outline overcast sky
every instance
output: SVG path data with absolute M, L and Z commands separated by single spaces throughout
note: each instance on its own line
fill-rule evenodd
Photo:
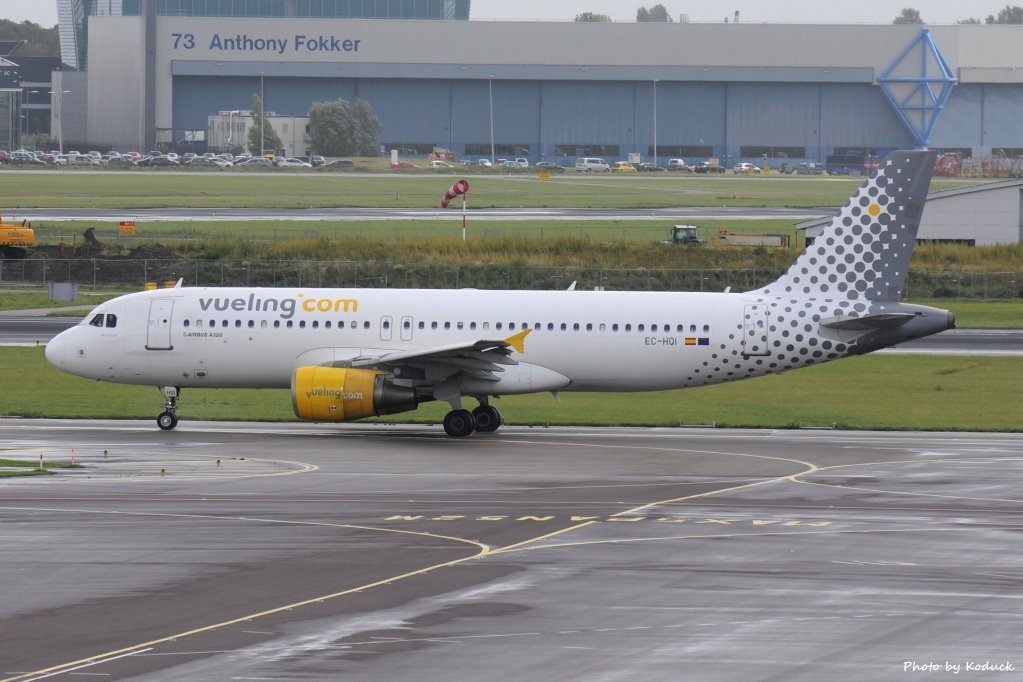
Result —
M 819 0 L 812 2 L 805 0 L 670 0 L 661 2 L 676 21 L 684 11 L 692 22 L 718 22 L 738 11 L 742 22 L 847 23 L 889 23 L 906 7 L 917 7 L 926 23 L 947 24 L 971 17 L 982 19 L 1006 6 L 1006 0 L 896 0 Z M 471 18 L 480 19 L 571 21 L 577 14 L 588 11 L 605 14 L 617 21 L 634 21 L 637 7 L 659 4 L 647 0 L 487 0 L 472 0 Z M 48 27 L 57 23 L 56 0 L 0 0 L 0 18 L 19 21 L 29 20 Z

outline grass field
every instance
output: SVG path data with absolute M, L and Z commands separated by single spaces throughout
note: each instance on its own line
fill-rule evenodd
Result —
M 138 169 L 130 171 L 84 172 L 79 169 L 54 169 L 39 172 L 11 171 L 3 172 L 3 209 L 13 217 L 18 207 L 133 208 L 187 207 L 192 208 L 238 207 L 269 208 L 350 207 L 436 207 L 445 190 L 462 174 L 402 173 L 354 174 L 318 172 L 172 172 Z M 682 206 L 792 207 L 837 207 L 843 205 L 862 179 L 771 175 L 756 177 L 726 175 L 714 177 L 671 173 L 623 175 L 558 174 L 543 182 L 532 171 L 501 175 L 465 175 L 470 182 L 469 207 L 549 207 L 640 208 Z M 931 184 L 932 191 L 976 183 L 968 179 L 938 179 Z
M 1023 412 L 1019 400 L 1019 377 L 1023 375 L 1023 357 L 942 357 L 875 355 L 848 359 L 794 372 L 724 385 L 676 391 L 633 394 L 563 393 L 557 402 L 548 394 L 502 398 L 497 403 L 509 424 L 561 424 L 667 426 L 713 424 L 720 426 L 786 428 L 797 426 L 834 426 L 851 429 L 905 429 L 967 431 L 1023 431 Z M 46 363 L 41 348 L 1 348 L 0 372 L 5 377 L 32 376 L 34 381 L 8 381 L 0 395 L 0 415 L 34 417 L 135 418 L 154 420 L 163 400 L 156 388 L 99 383 L 63 374 Z M 288 390 L 193 389 L 184 391 L 178 414 L 183 419 L 236 420 L 295 420 Z M 417 411 L 390 417 L 389 421 L 440 423 L 448 405 L 430 402 Z

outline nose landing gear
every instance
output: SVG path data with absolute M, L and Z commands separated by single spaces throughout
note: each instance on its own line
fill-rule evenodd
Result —
M 175 428 L 178 422 L 176 414 L 177 402 L 179 391 L 177 387 L 166 386 L 161 388 L 165 398 L 164 406 L 165 410 L 157 416 L 157 424 L 161 430 L 170 430 Z

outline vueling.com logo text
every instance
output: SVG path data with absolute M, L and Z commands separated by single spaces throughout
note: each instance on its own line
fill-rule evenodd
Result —
M 334 312 L 358 312 L 358 300 L 349 298 L 321 298 L 307 297 L 299 293 L 297 298 L 258 297 L 254 292 L 247 297 L 219 297 L 199 298 L 200 309 L 205 312 L 212 310 L 223 312 L 231 311 L 240 312 L 278 312 L 281 319 L 289 319 L 293 317 L 299 304 L 303 311 L 327 313 Z

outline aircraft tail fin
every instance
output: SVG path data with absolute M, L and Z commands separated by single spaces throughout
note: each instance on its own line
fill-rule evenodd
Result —
M 936 153 L 931 151 L 897 151 L 888 155 L 789 270 L 776 281 L 751 293 L 852 300 L 899 301 L 905 289 L 909 262 L 927 195 Z

